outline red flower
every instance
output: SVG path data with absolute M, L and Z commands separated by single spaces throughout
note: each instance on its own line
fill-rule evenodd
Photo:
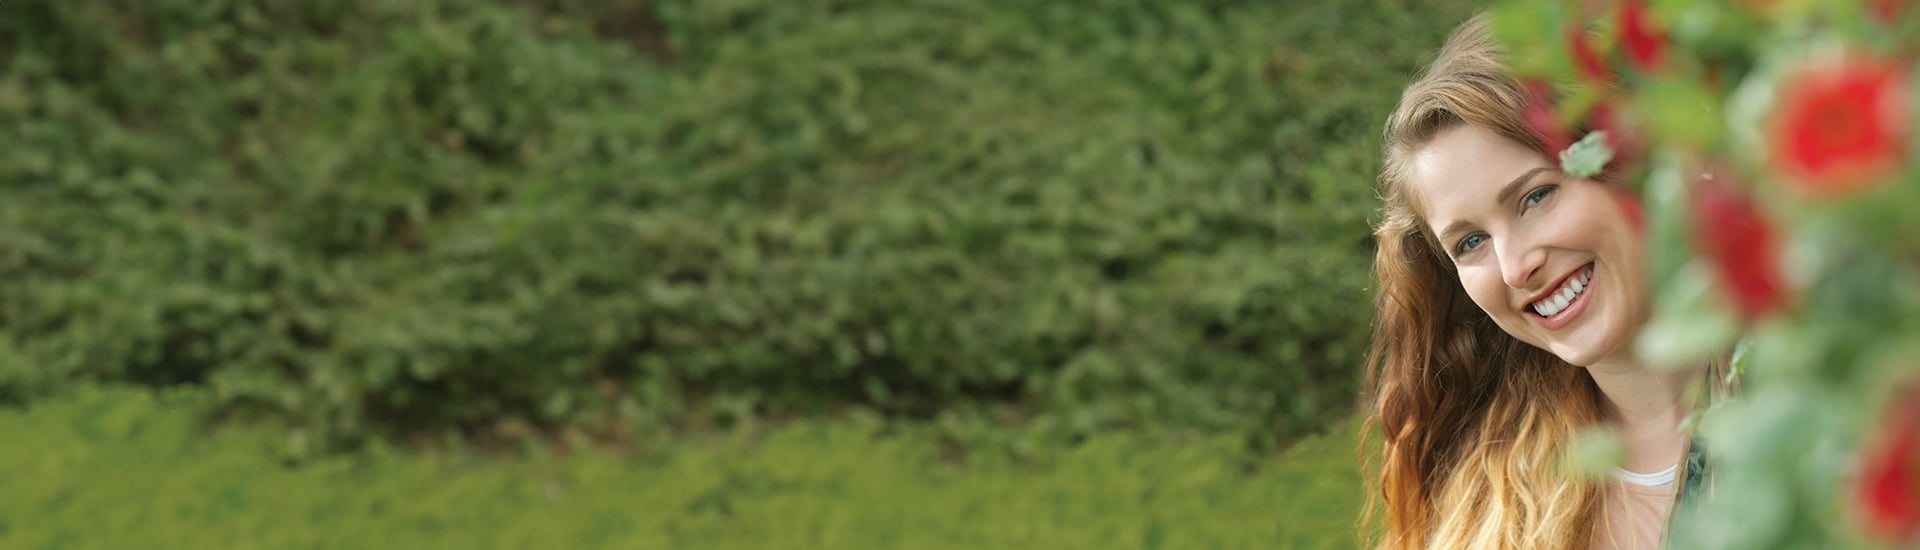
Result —
M 1694 235 L 1699 248 L 1711 262 L 1736 311 L 1744 319 L 1751 320 L 1777 308 L 1784 298 L 1778 259 L 1776 231 L 1748 197 L 1730 182 L 1723 171 L 1712 169 L 1695 184 L 1692 196 Z
M 1552 86 L 1544 80 L 1530 77 L 1522 82 L 1522 89 L 1526 103 L 1523 113 L 1523 121 L 1531 132 L 1540 140 L 1550 156 L 1566 149 L 1572 142 L 1566 131 L 1558 124 L 1554 111 Z
M 1621 43 L 1630 60 L 1638 69 L 1648 72 L 1657 71 L 1663 63 L 1666 46 L 1666 38 L 1663 32 L 1654 27 L 1644 1 L 1629 0 L 1621 4 Z
M 1869 5 L 1869 10 L 1876 21 L 1889 25 L 1897 24 L 1900 18 L 1907 8 L 1906 0 L 1873 0 Z
M 1645 234 L 1645 220 L 1644 209 L 1638 195 L 1629 189 L 1617 188 L 1612 191 L 1617 206 L 1636 233 L 1636 234 Z
M 1816 195 L 1839 195 L 1861 190 L 1881 181 L 1899 166 L 1906 148 L 1906 95 L 1903 72 L 1894 64 L 1869 61 L 1811 65 L 1790 76 L 1781 95 L 1781 106 L 1774 119 L 1772 138 L 1772 161 L 1803 190 Z
M 1912 386 L 1903 391 L 1886 414 L 1875 436 L 1868 442 L 1859 474 L 1855 481 L 1855 501 L 1861 511 L 1868 534 L 1883 542 L 1900 543 L 1912 540 L 1920 526 L 1920 386 Z
M 1598 83 L 1604 83 L 1610 80 L 1610 70 L 1606 59 L 1594 48 L 1590 36 L 1581 25 L 1576 24 L 1567 27 L 1566 38 L 1581 76 L 1591 82 Z

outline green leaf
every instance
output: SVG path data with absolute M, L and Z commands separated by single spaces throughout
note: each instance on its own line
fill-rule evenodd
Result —
M 1636 353 L 1652 367 L 1677 369 L 1696 364 L 1725 351 L 1740 334 L 1739 321 L 1713 299 L 1716 295 L 1709 267 L 1696 261 L 1681 268 L 1667 285 L 1659 290 L 1654 314 L 1642 331 L 1636 343 Z
M 1646 177 L 1642 182 L 1641 193 L 1645 210 L 1648 234 L 1647 249 L 1648 280 L 1657 288 L 1664 286 L 1673 276 L 1695 253 L 1689 244 L 1688 209 L 1683 162 L 1672 153 L 1662 153 L 1655 156 Z
M 1572 75 L 1571 64 L 1558 30 L 1565 19 L 1565 6 L 1559 2 L 1515 1 L 1502 2 L 1490 12 L 1490 25 L 1497 40 L 1506 45 L 1509 55 L 1508 64 L 1515 74 L 1558 78 Z
M 1730 368 L 1725 382 L 1731 383 L 1738 379 L 1746 371 L 1751 359 L 1751 354 L 1753 343 L 1751 338 L 1744 338 L 1738 342 L 1730 359 Z
M 1711 149 L 1717 146 L 1725 124 L 1720 99 L 1701 83 L 1679 79 L 1649 80 L 1641 96 L 1646 111 L 1649 128 L 1654 135 L 1664 136 L 1666 140 L 1697 148 Z
M 1606 131 L 1593 131 L 1560 153 L 1559 157 L 1562 171 L 1579 178 L 1590 178 L 1599 174 L 1613 157 L 1614 152 L 1605 141 Z
M 1623 442 L 1617 432 L 1610 428 L 1602 426 L 1593 426 L 1581 430 L 1570 443 L 1562 456 L 1563 471 L 1571 476 L 1589 479 L 1603 479 L 1623 461 L 1625 451 Z

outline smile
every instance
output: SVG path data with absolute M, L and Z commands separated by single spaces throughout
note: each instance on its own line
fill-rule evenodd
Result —
M 1585 267 L 1566 277 L 1557 289 L 1543 298 L 1534 301 L 1527 308 L 1545 329 L 1554 330 L 1565 326 L 1584 311 L 1591 288 L 1594 266 L 1590 262 Z

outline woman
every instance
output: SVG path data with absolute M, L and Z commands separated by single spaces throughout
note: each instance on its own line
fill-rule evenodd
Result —
M 1504 68 L 1484 18 L 1474 18 L 1455 31 L 1425 74 L 1405 91 L 1385 130 L 1385 167 L 1379 182 L 1384 217 L 1377 229 L 1377 320 L 1368 373 L 1374 400 L 1370 426 L 1380 429 L 1385 442 L 1378 483 L 1386 520 L 1381 548 L 1653 548 L 1659 544 L 1668 513 L 1686 481 L 1691 439 L 1677 428 L 1690 411 L 1687 389 L 1715 369 L 1650 370 L 1634 357 L 1632 343 L 1649 310 L 1641 238 L 1606 181 L 1568 176 L 1523 121 L 1524 94 Z M 1595 424 L 1614 428 L 1625 445 L 1624 462 L 1613 478 L 1599 482 L 1572 478 L 1556 467 L 1575 433 Z

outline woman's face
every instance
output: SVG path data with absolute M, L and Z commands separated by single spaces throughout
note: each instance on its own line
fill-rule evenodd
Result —
M 1647 317 L 1641 240 L 1623 214 L 1610 189 L 1601 183 L 1560 173 L 1555 163 L 1519 143 L 1478 127 L 1463 125 L 1444 131 L 1412 157 L 1412 183 L 1431 231 L 1454 262 L 1461 282 L 1470 298 L 1510 335 L 1554 354 L 1571 364 L 1583 366 L 1630 357 L 1632 339 Z

